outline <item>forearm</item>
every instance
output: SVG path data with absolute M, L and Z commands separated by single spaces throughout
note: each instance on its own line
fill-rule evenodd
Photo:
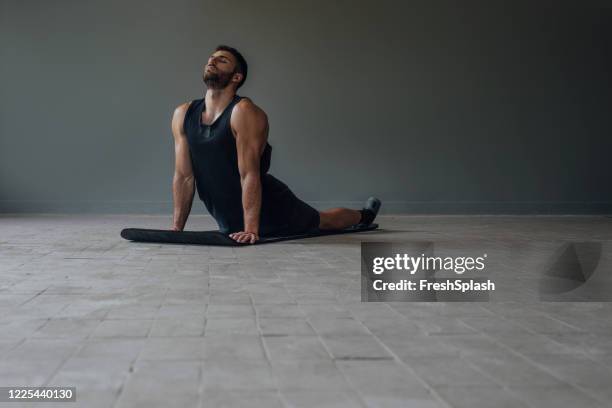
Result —
M 244 225 L 244 231 L 259 234 L 259 221 L 261 206 L 262 187 L 259 172 L 253 171 L 241 178 Z
M 176 230 L 182 231 L 185 225 L 191 209 L 195 190 L 193 176 L 189 177 L 180 176 L 179 174 L 175 174 L 173 180 L 173 199 L 174 203 L 173 220 L 173 228 Z

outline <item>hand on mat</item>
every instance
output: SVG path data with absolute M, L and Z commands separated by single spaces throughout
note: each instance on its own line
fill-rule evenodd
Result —
M 254 244 L 259 238 L 257 234 L 256 233 L 241 231 L 242 232 L 238 232 L 229 234 L 230 238 L 231 238 L 240 243 L 249 243 Z

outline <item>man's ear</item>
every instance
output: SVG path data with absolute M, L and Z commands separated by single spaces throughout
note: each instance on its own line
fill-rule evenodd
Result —
M 234 73 L 233 76 L 232 80 L 237 83 L 239 83 L 241 82 L 243 78 L 243 74 L 241 73 Z

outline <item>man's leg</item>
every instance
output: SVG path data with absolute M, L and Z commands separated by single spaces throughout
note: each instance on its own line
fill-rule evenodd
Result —
M 326 229 L 343 229 L 359 223 L 361 219 L 361 211 L 345 208 L 334 208 L 319 212 L 320 218 L 319 229 L 325 230 Z
M 370 197 L 366 202 L 364 207 L 361 211 L 344 208 L 335 208 L 319 212 L 319 216 L 320 220 L 319 225 L 319 229 L 323 230 L 330 229 L 343 229 L 357 224 L 370 225 L 376 217 L 381 206 L 381 203 L 379 199 L 375 197 Z

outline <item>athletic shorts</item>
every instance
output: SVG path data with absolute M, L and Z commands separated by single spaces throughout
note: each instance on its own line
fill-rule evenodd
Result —
M 260 228 L 260 236 L 266 236 L 291 235 L 303 233 L 318 229 L 320 218 L 319 212 L 314 208 L 298 198 L 285 184 L 270 175 L 266 175 L 266 183 L 274 188 L 265 187 L 265 191 L 262 198 L 262 210 Z
M 311 206 L 296 197 L 291 216 L 289 218 L 289 224 L 287 230 L 288 234 L 296 234 L 303 233 L 318 229 L 320 222 L 320 215 L 318 211 Z

